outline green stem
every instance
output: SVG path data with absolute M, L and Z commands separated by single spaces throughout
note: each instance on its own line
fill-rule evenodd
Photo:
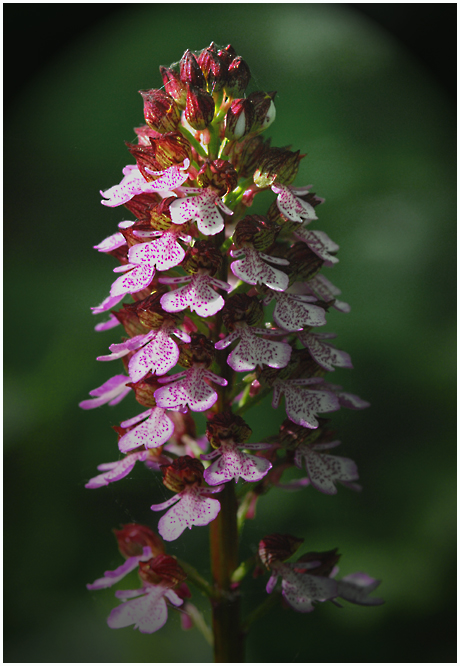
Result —
M 187 579 L 195 585 L 199 589 L 206 594 L 209 598 L 213 598 L 215 594 L 214 590 L 210 583 L 207 581 L 199 574 L 195 568 L 186 562 L 178 558 L 176 558 L 179 565 L 180 565 L 187 575 Z
M 233 482 L 226 483 L 223 490 L 219 495 L 221 509 L 217 517 L 210 525 L 211 564 L 215 593 L 212 604 L 214 643 L 214 660 L 218 663 L 240 663 L 244 662 L 243 634 L 240 627 L 240 596 L 238 586 L 232 583 L 232 574 L 238 567 L 237 501 Z
M 206 151 L 204 149 L 201 145 L 195 138 L 186 128 L 179 124 L 178 129 L 183 135 L 192 145 L 200 156 L 206 159 L 207 157 Z

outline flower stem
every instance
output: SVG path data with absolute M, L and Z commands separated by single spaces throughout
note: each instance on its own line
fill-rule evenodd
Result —
M 237 502 L 233 483 L 227 483 L 219 496 L 221 507 L 220 513 L 210 526 L 211 565 L 215 591 L 215 595 L 212 604 L 214 643 L 214 662 L 219 663 L 244 663 L 244 654 L 243 635 L 240 625 L 240 597 L 238 584 L 232 583 L 232 575 L 238 564 Z

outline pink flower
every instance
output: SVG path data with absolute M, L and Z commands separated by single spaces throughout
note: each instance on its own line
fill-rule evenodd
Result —
M 338 592 L 338 585 L 336 581 L 330 578 L 303 573 L 308 566 L 304 563 L 280 563 L 272 564 L 273 573 L 268 582 L 266 588 L 267 592 L 271 593 L 275 587 L 279 576 L 282 578 L 281 588 L 283 597 L 292 608 L 297 611 L 306 613 L 314 610 L 313 602 L 330 600 L 337 596 Z M 313 567 L 316 563 L 312 561 L 311 566 Z
M 218 394 L 209 385 L 206 381 L 207 379 L 223 386 L 227 386 L 227 381 L 208 370 L 201 367 L 193 366 L 187 370 L 168 377 L 163 377 L 158 380 L 160 383 L 171 382 L 175 382 L 156 390 L 154 394 L 156 402 L 159 407 L 183 411 L 187 406 L 193 411 L 201 412 L 211 408 L 218 398 Z
M 120 322 L 119 322 L 115 316 L 111 313 L 108 320 L 107 321 L 98 323 L 95 327 L 95 331 L 99 331 L 97 332 L 108 330 L 113 328 L 119 325 Z
M 104 206 L 115 207 L 126 203 L 131 200 L 134 196 L 145 193 L 162 192 L 169 192 L 179 187 L 187 180 L 188 176 L 186 172 L 190 165 L 189 159 L 185 159 L 182 167 L 173 166 L 161 172 L 157 172 L 146 169 L 151 174 L 160 176 L 156 181 L 147 182 L 136 165 L 127 165 L 123 170 L 124 177 L 119 184 L 99 193 L 107 200 L 100 201 Z
M 91 308 L 93 314 L 100 314 L 109 310 L 116 306 L 123 298 L 125 294 L 119 294 L 121 295 L 107 297 L 99 306 L 95 306 Z
M 161 305 L 164 310 L 168 312 L 176 312 L 184 310 L 188 307 L 202 317 L 206 317 L 213 316 L 224 307 L 225 303 L 224 299 L 214 291 L 213 287 L 230 291 L 231 288 L 229 284 L 206 274 L 198 273 L 191 276 L 177 277 L 178 278 L 163 277 L 159 278 L 159 283 L 176 285 L 185 283 L 185 286 L 179 288 L 165 294 L 161 298 Z
M 170 204 L 169 208 L 171 216 L 172 222 L 179 225 L 183 224 L 189 221 L 195 221 L 200 232 L 205 235 L 214 235 L 221 232 L 224 228 L 224 223 L 223 218 L 218 209 L 222 210 L 226 215 L 233 215 L 233 213 L 222 201 L 212 189 L 208 188 L 203 189 L 197 188 L 185 188 L 185 191 L 195 194 L 192 197 L 179 198 Z
M 358 572 L 348 575 L 337 582 L 338 588 L 338 596 L 352 603 L 360 605 L 380 605 L 384 603 L 383 598 L 373 597 L 369 597 L 369 594 L 379 586 L 381 581 L 372 578 L 365 573 Z
M 136 293 L 149 286 L 155 274 L 155 267 L 154 262 L 150 260 L 147 252 L 139 251 L 135 257 L 130 259 L 130 263 L 114 268 L 114 272 L 125 274 L 120 277 L 111 285 L 110 297 L 119 297 L 120 300 L 124 295 Z M 139 244 L 143 247 L 150 244 Z M 135 246 L 132 249 L 139 247 Z
M 97 469 L 103 473 L 98 475 L 85 484 L 85 488 L 93 489 L 109 485 L 109 483 L 120 480 L 129 474 L 134 467 L 137 461 L 145 461 L 148 454 L 146 450 L 138 452 L 132 453 L 118 461 L 109 463 L 105 463 L 98 465 Z
M 130 378 L 123 375 L 116 375 L 108 380 L 101 386 L 89 392 L 89 394 L 95 398 L 80 402 L 79 405 L 82 409 L 92 409 L 107 403 L 112 406 L 117 404 L 128 394 L 131 389 L 125 385 L 130 382 Z
M 334 254 L 339 250 L 339 246 L 333 241 L 329 237 L 324 231 L 312 230 L 308 230 L 303 226 L 293 232 L 295 236 L 306 243 L 311 250 L 325 262 L 325 266 L 331 266 L 340 260 Z
M 129 373 L 132 381 L 137 382 L 150 372 L 160 376 L 165 374 L 175 366 L 179 357 L 179 349 L 177 345 L 168 335 L 174 334 L 185 342 L 190 342 L 190 336 L 186 333 L 165 324 L 159 330 L 153 330 L 146 334 L 136 336 L 122 343 L 110 345 L 111 355 L 98 357 L 97 360 L 102 361 L 116 360 L 140 348 L 131 358 L 129 362 Z
M 341 290 L 336 287 L 326 278 L 322 275 L 317 275 L 304 284 L 304 286 L 308 292 L 312 294 L 318 298 L 327 302 L 335 299 L 333 306 L 336 309 L 345 313 L 350 312 L 350 305 L 335 298 L 336 296 L 341 294 Z
M 346 482 L 355 481 L 359 478 L 356 464 L 350 459 L 339 456 L 324 454 L 323 451 L 333 448 L 339 445 L 340 441 L 334 441 L 329 443 L 317 444 L 312 446 L 301 444 L 296 448 L 294 459 L 296 466 L 302 469 L 304 463 L 311 483 L 316 489 L 326 494 L 337 494 L 335 482 Z
M 134 629 L 138 629 L 142 633 L 152 634 L 163 627 L 167 620 L 167 606 L 165 597 L 175 606 L 181 606 L 183 601 L 174 591 L 165 585 L 156 585 L 146 584 L 142 589 L 118 591 L 114 595 L 123 600 L 129 599 L 111 611 L 107 621 L 109 627 L 114 629 L 127 627 L 134 624 Z
M 319 425 L 316 416 L 319 413 L 334 411 L 338 410 L 340 406 L 338 397 L 330 390 L 303 389 L 304 385 L 313 385 L 322 382 L 321 378 L 312 378 L 310 379 L 276 380 L 273 386 L 273 398 L 272 405 L 275 409 L 278 405 L 281 394 L 284 394 L 286 405 L 286 413 L 289 419 L 295 423 L 304 427 L 316 429 Z
M 327 343 L 323 343 L 322 340 L 335 338 L 337 334 L 329 333 L 309 333 L 302 331 L 298 333 L 298 337 L 302 344 L 307 347 L 311 355 L 317 363 L 327 371 L 335 371 L 334 366 L 351 369 L 353 368 L 351 359 L 348 353 L 337 349 Z
M 138 555 L 127 558 L 125 562 L 115 570 L 104 572 L 104 576 L 98 579 L 93 583 L 86 586 L 88 590 L 96 590 L 108 588 L 119 582 L 122 578 L 132 571 L 138 566 L 140 561 L 147 561 L 153 556 L 150 546 L 144 547 L 141 555 Z
M 269 448 L 270 445 L 264 443 L 244 444 L 237 444 L 230 440 L 222 441 L 220 447 L 208 454 L 200 455 L 203 460 L 211 460 L 218 457 L 204 472 L 204 479 L 209 485 L 214 486 L 234 479 L 236 483 L 240 477 L 249 482 L 260 481 L 268 472 L 273 466 L 267 459 L 249 454 L 244 451 L 245 449 L 256 450 Z
M 129 420 L 124 421 L 120 424 L 122 428 L 127 428 L 139 424 L 120 438 L 118 445 L 120 451 L 126 453 L 140 447 L 145 447 L 145 449 L 151 449 L 165 444 L 173 434 L 174 430 L 174 425 L 161 407 L 157 406 L 150 409 Z
M 127 243 L 125 238 L 121 232 L 117 232 L 106 238 L 97 245 L 92 246 L 100 252 L 109 252 L 121 247 Z M 134 221 L 126 221 L 121 221 L 118 225 L 119 228 L 124 229 L 128 228 L 134 225 Z
M 321 326 L 326 324 L 325 311 L 322 307 L 313 304 L 317 299 L 313 296 L 287 293 L 273 292 L 265 298 L 264 305 L 267 305 L 274 297 L 276 300 L 276 305 L 273 314 L 273 319 L 279 327 L 289 332 L 300 330 L 304 327 L 317 326 Z
M 277 206 L 281 213 L 291 221 L 302 223 L 303 222 L 309 223 L 310 221 L 318 219 L 313 206 L 294 195 L 306 195 L 312 186 L 300 187 L 293 187 L 276 183 L 271 186 L 272 191 L 277 194 Z
M 188 526 L 190 530 L 194 525 L 199 526 L 204 526 L 208 524 L 217 517 L 220 510 L 220 501 L 208 497 L 209 494 L 220 492 L 224 486 L 219 486 L 211 489 L 199 486 L 198 484 L 193 484 L 185 487 L 182 491 L 178 493 L 164 503 L 150 506 L 153 511 L 160 511 L 174 505 L 160 520 L 158 526 L 159 534 L 167 541 L 172 541 L 178 538 Z
M 185 255 L 185 251 L 178 242 L 178 238 L 182 238 L 185 242 L 189 242 L 190 237 L 180 233 L 180 229 L 172 229 L 165 231 L 156 231 L 148 232 L 148 237 L 160 236 L 155 240 L 135 245 L 130 248 L 128 256 L 130 263 L 135 264 L 140 264 L 144 263 L 155 267 L 161 271 L 169 270 L 179 265 L 182 261 Z M 136 236 L 140 236 L 140 231 Z M 143 238 L 147 234 L 143 234 Z
M 265 285 L 276 291 L 284 291 L 288 288 L 289 282 L 288 276 L 280 270 L 274 268 L 265 262 L 268 261 L 277 265 L 288 265 L 289 261 L 285 259 L 270 256 L 256 250 L 249 246 L 245 246 L 244 248 L 232 251 L 231 255 L 236 258 L 240 257 L 245 255 L 244 259 L 240 259 L 231 264 L 231 269 L 234 275 L 247 284 L 256 285 L 256 284 Z
M 215 348 L 219 350 L 227 347 L 235 340 L 239 337 L 241 339 L 238 345 L 229 355 L 227 359 L 228 364 L 237 372 L 244 372 L 255 369 L 258 365 L 261 366 L 265 364 L 273 368 L 285 368 L 289 362 L 292 350 L 289 344 L 282 342 L 275 342 L 258 337 L 257 334 L 264 335 L 283 335 L 283 331 L 275 331 L 267 329 L 250 327 L 244 323 L 241 324 L 229 335 L 215 344 Z

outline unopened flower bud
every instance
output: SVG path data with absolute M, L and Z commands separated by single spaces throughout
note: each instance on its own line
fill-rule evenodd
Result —
M 253 215 L 248 215 L 237 223 L 233 236 L 233 240 L 238 247 L 242 247 L 245 244 L 249 244 L 259 251 L 264 251 L 270 247 L 274 242 L 280 230 L 280 226 L 273 223 L 263 216 Z
M 204 88 L 205 84 L 205 78 L 194 54 L 187 48 L 182 57 L 180 63 L 180 80 L 185 84 L 189 84 L 194 87 L 199 88 Z
M 187 85 L 187 99 L 185 111 L 185 117 L 190 126 L 194 129 L 198 131 L 204 130 L 213 120 L 215 107 L 213 98 L 210 94 L 203 90 L 193 86 Z
M 241 56 L 236 56 L 231 62 L 228 68 L 227 77 L 227 81 L 225 84 L 225 88 L 226 94 L 230 97 L 240 97 L 245 91 L 251 78 L 251 75 L 249 67 L 246 62 Z
M 234 330 L 236 324 L 240 322 L 244 322 L 251 326 L 255 326 L 260 320 L 263 315 L 263 308 L 257 297 L 251 297 L 244 293 L 240 293 L 230 297 L 226 300 L 226 304 L 222 310 L 222 319 L 225 326 L 230 332 Z
M 322 552 L 310 552 L 303 555 L 296 561 L 299 563 L 317 563 L 318 566 L 306 568 L 305 573 L 317 576 L 329 577 L 341 556 L 338 552 L 338 548 L 331 549 L 333 550 Z
M 266 152 L 262 158 L 260 164 L 253 177 L 254 182 L 258 187 L 263 188 L 269 187 L 275 182 L 283 184 L 289 184 L 293 182 L 297 174 L 300 162 L 304 155 L 300 155 L 300 151 L 293 152 L 286 148 L 277 148 L 275 147 Z
M 235 57 L 237 57 L 237 54 L 234 48 L 230 44 L 224 49 L 222 49 L 218 51 L 218 55 L 228 67 Z
M 252 104 L 248 99 L 243 98 L 233 100 L 226 116 L 225 133 L 225 138 L 232 140 L 238 140 L 245 136 L 250 132 L 254 122 L 254 108 Z
M 174 587 L 182 582 L 186 579 L 187 575 L 177 562 L 174 557 L 164 554 L 160 554 L 155 557 L 145 562 L 139 562 L 139 577 L 145 582 L 154 585 L 162 585 L 168 587 Z
M 122 305 L 122 308 L 118 311 L 113 311 L 113 313 L 116 318 L 122 325 L 129 337 L 134 337 L 134 336 L 147 333 L 149 329 L 141 323 L 137 313 L 137 303 L 128 303 Z
M 174 100 L 170 95 L 163 91 L 152 89 L 151 90 L 139 91 L 143 98 L 144 102 L 144 117 L 146 122 L 152 129 L 161 133 L 170 132 L 175 130 L 180 121 L 180 112 L 179 108 Z
M 172 224 L 169 206 L 177 197 L 168 197 L 150 206 L 148 212 L 150 224 L 155 230 L 162 231 L 168 230 Z
M 321 425 L 317 429 L 311 430 L 300 425 L 293 423 L 290 419 L 286 419 L 281 425 L 277 441 L 281 447 L 292 450 L 301 444 L 311 445 L 321 436 L 323 430 L 321 422 L 327 423 L 326 419 L 317 418 Z
M 215 414 L 211 419 L 207 421 L 206 434 L 208 440 L 213 448 L 219 448 L 223 441 L 231 440 L 236 443 L 243 443 L 252 435 L 252 430 L 241 417 L 229 411 Z
M 191 333 L 191 342 L 180 346 L 180 353 L 178 363 L 183 367 L 188 368 L 195 364 L 199 364 L 204 367 L 209 367 L 213 362 L 215 355 L 214 343 L 204 335 L 199 333 Z
M 238 179 L 238 174 L 229 160 L 217 159 L 215 160 L 207 160 L 200 169 L 196 177 L 197 181 L 201 187 L 206 188 L 211 187 L 220 198 L 234 189 L 237 185 Z
M 154 392 L 160 387 L 155 376 L 151 377 L 147 377 L 135 383 L 133 382 L 127 384 L 135 393 L 136 402 L 147 408 L 152 408 L 156 406 L 156 402 L 154 396 Z M 126 363 L 129 356 L 125 356 L 122 360 Z
M 204 241 L 196 241 L 193 247 L 188 249 L 181 265 L 187 273 L 193 274 L 197 273 L 200 269 L 204 269 L 210 275 L 214 275 L 221 267 L 223 258 L 219 249 L 210 241 L 202 240 Z
M 271 139 L 269 138 L 265 140 L 259 136 L 248 136 L 240 142 L 233 142 L 229 155 L 230 160 L 238 172 L 239 176 L 245 178 L 253 176 L 254 171 L 257 167 L 265 151 L 269 148 Z
M 163 484 L 170 490 L 176 493 L 181 492 L 188 485 L 196 484 L 201 485 L 202 483 L 204 468 L 203 464 L 197 459 L 187 456 L 181 456 L 173 461 L 170 465 L 166 465 L 162 466 L 163 478 Z
M 158 171 L 163 169 L 162 165 L 156 160 L 154 148 L 150 145 L 149 146 L 132 144 L 125 142 L 128 149 L 135 159 L 140 172 L 146 181 L 152 181 L 156 178 L 145 169 L 147 168 L 153 171 Z
M 313 252 L 306 244 L 301 241 L 298 241 L 291 246 L 288 250 L 285 257 L 290 263 L 293 269 L 290 274 L 290 278 L 291 282 L 300 281 L 307 281 L 315 276 L 321 269 L 324 263 L 324 261 Z
M 191 147 L 187 139 L 180 132 L 168 132 L 157 138 L 150 141 L 155 154 L 155 158 L 160 167 L 158 170 L 166 169 L 174 165 L 182 164 L 185 159 L 191 159 L 192 154 Z
M 150 139 L 155 138 L 162 135 L 159 133 L 152 129 L 147 125 L 141 125 L 143 126 L 134 129 L 137 136 L 138 142 L 139 145 L 150 146 Z
M 248 97 L 252 104 L 254 109 L 254 122 L 251 131 L 254 132 L 261 132 L 268 128 L 275 119 L 276 113 L 274 102 L 273 102 L 276 92 L 264 93 L 266 92 L 257 92 L 251 93 Z
M 186 84 L 181 81 L 179 73 L 171 68 L 164 67 L 160 67 L 160 74 L 161 74 L 166 92 L 172 97 L 179 107 L 184 108 L 186 103 L 186 99 L 187 93 Z
M 211 45 L 202 51 L 197 60 L 206 81 L 206 89 L 211 93 L 218 92 L 222 90 L 226 82 L 228 66 L 224 58 L 218 55 L 216 47 L 214 43 L 211 43 Z
M 148 527 L 140 524 L 133 523 L 122 525 L 122 529 L 113 531 L 118 542 L 118 546 L 121 553 L 125 558 L 141 555 L 144 547 L 150 547 L 153 555 L 164 553 L 164 547 L 162 539 Z
M 174 322 L 176 318 L 174 314 L 165 312 L 161 306 L 160 301 L 165 291 L 157 291 L 147 298 L 136 304 L 137 312 L 140 322 L 149 329 L 159 329 L 165 321 Z
M 139 220 L 149 219 L 150 215 L 149 210 L 153 205 L 161 201 L 161 196 L 155 192 L 153 193 L 147 193 L 134 196 L 131 200 L 125 203 L 124 206 Z
M 259 556 L 264 565 L 269 569 L 273 562 L 283 562 L 294 554 L 298 549 L 305 539 L 301 538 L 298 538 L 288 534 L 283 535 L 275 533 L 264 537 L 259 543 Z

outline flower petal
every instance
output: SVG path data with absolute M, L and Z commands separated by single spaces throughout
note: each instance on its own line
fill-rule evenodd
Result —
M 174 423 L 168 418 L 163 408 L 158 407 L 152 408 L 150 417 L 145 421 L 138 425 L 120 438 L 118 444 L 120 451 L 125 452 L 135 449 L 141 446 L 147 449 L 155 448 L 162 445 L 167 442 L 174 432 Z
M 152 340 L 146 345 L 132 356 L 129 362 L 129 373 L 133 382 L 138 382 L 150 372 L 159 376 L 164 375 L 176 365 L 179 357 L 179 349 L 176 343 L 168 337 L 168 330 L 160 329 Z
M 138 628 L 141 633 L 153 633 L 162 627 L 167 622 L 167 607 L 164 598 L 165 588 L 158 586 L 152 586 L 149 590 L 147 594 L 128 601 L 113 609 L 110 614 L 107 622 L 110 628 L 122 628 L 134 624 L 134 628 Z

